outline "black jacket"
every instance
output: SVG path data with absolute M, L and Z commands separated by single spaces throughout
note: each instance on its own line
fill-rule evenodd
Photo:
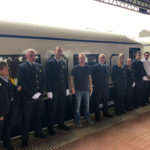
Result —
M 133 68 L 132 67 L 130 71 L 127 66 L 125 66 L 126 74 L 126 78 L 127 84 L 128 86 L 132 86 L 135 81 L 135 76 Z
M 135 82 L 142 82 L 143 80 L 143 76 L 147 75 L 146 74 L 145 70 L 144 69 L 143 62 L 141 61 L 137 61 L 135 58 L 132 64 L 135 74 Z
M 92 76 L 92 81 L 95 89 L 96 88 L 103 88 L 108 86 L 108 69 L 106 65 L 103 67 L 99 64 L 101 63 L 99 63 L 95 64 L 92 68 L 92 72 L 91 74 Z
M 9 125 L 17 125 L 21 123 L 21 108 L 19 99 L 17 91 L 17 88 L 10 82 L 8 82 L 8 83 L 4 81 L 4 80 L 0 78 L 0 117 L 3 116 L 8 115 L 8 121 Z
M 117 64 L 113 66 L 112 71 L 112 79 L 114 84 L 117 85 L 125 85 L 126 83 L 126 74 L 125 67 L 121 68 L 121 66 L 120 68 Z
M 45 70 L 46 80 L 46 88 L 47 92 L 54 92 L 54 93 L 58 92 L 62 92 L 66 91 L 67 88 L 68 90 L 68 76 L 66 63 L 62 60 L 61 60 L 59 64 L 55 58 L 52 58 L 48 60 L 46 64 Z
M 11 98 L 13 97 L 13 93 L 12 92 L 14 91 L 10 91 L 11 89 L 12 88 L 8 86 L 10 86 L 8 82 L 7 84 L 3 79 L 0 78 L 0 117 L 5 116 L 3 115 L 8 114 L 10 108 Z
M 33 67 L 29 64 L 30 63 L 26 61 L 24 62 L 18 66 L 18 74 L 17 72 L 18 78 L 18 86 L 21 86 L 22 88 L 22 93 L 24 97 L 28 98 L 32 98 L 32 97 L 35 93 L 40 92 L 42 95 L 44 91 L 44 76 L 43 69 L 42 65 L 36 62 L 35 61 Z

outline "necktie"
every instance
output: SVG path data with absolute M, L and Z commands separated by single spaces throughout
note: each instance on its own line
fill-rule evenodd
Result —
M 61 65 L 61 61 L 58 61 L 58 64 Z
M 31 65 L 32 69 L 34 66 L 33 62 Z

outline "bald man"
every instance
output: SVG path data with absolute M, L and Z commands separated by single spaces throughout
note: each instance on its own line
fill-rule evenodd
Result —
M 26 61 L 25 61 L 21 64 L 18 67 L 18 86 L 21 86 L 22 88 L 22 105 L 23 115 L 22 134 L 22 147 L 24 147 L 28 146 L 29 131 L 29 127 L 31 115 L 34 110 L 34 114 L 36 114 L 35 119 L 35 137 L 41 138 L 45 138 L 47 136 L 43 134 L 41 128 L 41 119 L 42 101 L 44 85 L 44 78 L 42 65 L 36 62 L 35 63 L 36 57 L 36 52 L 35 50 L 30 48 L 25 51 Z
M 65 121 L 66 102 L 66 96 L 70 95 L 69 94 L 68 83 L 67 66 L 65 62 L 62 58 L 63 52 L 63 48 L 60 46 L 56 46 L 55 50 L 54 51 L 55 56 L 52 58 L 48 59 L 45 69 L 46 80 L 46 84 L 47 96 L 51 99 L 51 103 L 50 108 L 48 112 L 48 131 L 50 135 L 52 135 L 56 134 L 54 129 L 53 126 L 54 125 L 57 112 L 57 110 L 59 114 L 58 117 L 59 117 L 58 126 L 59 128 L 66 131 L 70 129 L 65 125 L 64 121 Z
M 100 116 L 100 112 L 99 105 L 101 102 L 103 105 L 103 115 L 108 117 L 112 117 L 112 115 L 108 113 L 108 99 L 109 95 L 108 78 L 108 71 L 105 63 L 106 61 L 105 55 L 104 54 L 100 54 L 98 58 L 99 62 L 92 67 L 92 77 L 94 89 L 93 92 L 94 96 L 95 118 L 96 121 L 100 121 L 101 120 Z

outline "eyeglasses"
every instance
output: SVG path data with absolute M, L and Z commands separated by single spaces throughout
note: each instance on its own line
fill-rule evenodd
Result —
M 104 57 L 99 57 L 102 58 L 106 58 Z

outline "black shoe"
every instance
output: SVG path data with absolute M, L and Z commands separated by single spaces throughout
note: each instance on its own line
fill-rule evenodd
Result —
M 48 128 L 48 131 L 50 135 L 55 135 L 56 133 L 53 128 Z
M 4 141 L 3 144 L 6 149 L 7 150 L 14 150 L 13 145 L 12 147 L 11 142 Z
M 133 108 L 138 109 L 140 107 L 136 106 L 133 106 Z
M 121 115 L 121 112 L 117 111 L 116 112 L 115 111 L 116 115 Z
M 5 143 L 3 144 L 6 150 L 14 150 L 13 146 L 9 145 L 6 145 Z
M 111 118 L 114 116 L 112 115 L 108 113 L 109 114 L 104 114 L 104 116 Z
M 28 142 L 26 141 L 22 141 L 21 146 L 24 148 L 28 146 Z
M 15 149 L 11 146 L 7 147 L 6 148 L 5 146 L 6 150 L 13 150 Z
M 143 107 L 147 105 L 144 103 L 143 104 L 139 105 Z
M 63 125 L 59 125 L 58 128 L 63 130 L 68 131 L 69 129 L 64 123 Z
M 123 109 L 121 112 L 122 114 L 126 114 L 126 113 Z
M 48 136 L 42 133 L 40 134 L 35 134 L 34 136 L 39 138 L 42 139 L 43 139 L 47 137 Z
M 131 107 L 130 106 L 129 111 L 132 111 L 134 109 Z
M 97 121 L 101 121 L 101 118 L 99 117 L 95 117 L 96 122 Z

